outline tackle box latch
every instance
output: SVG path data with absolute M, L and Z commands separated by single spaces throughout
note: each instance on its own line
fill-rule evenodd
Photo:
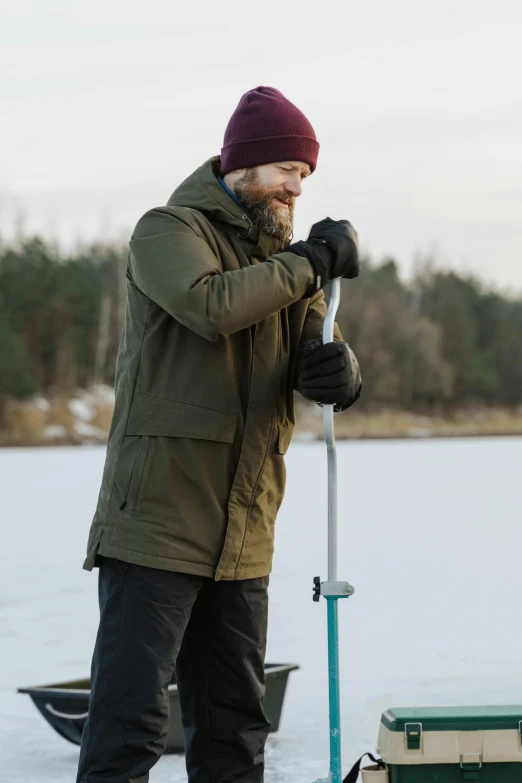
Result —
M 460 760 L 460 766 L 463 772 L 463 780 L 479 780 L 480 770 L 482 767 L 482 755 L 478 753 L 469 753 L 461 755 Z
M 410 723 L 405 723 L 405 736 L 408 750 L 419 750 L 421 746 L 422 732 L 422 723 L 418 722 L 414 722 Z

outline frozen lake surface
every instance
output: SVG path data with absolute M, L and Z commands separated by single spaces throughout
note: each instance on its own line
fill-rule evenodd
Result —
M 522 592 L 522 532 L 521 515 L 522 439 L 339 443 L 340 578 L 355 584 L 356 596 L 340 603 L 343 752 L 345 771 L 360 754 L 375 747 L 381 712 L 389 706 L 522 703 L 520 596 Z M 15 694 L 18 687 L 88 676 L 97 623 L 97 573 L 81 570 L 87 534 L 97 496 L 104 456 L 102 447 L 75 449 L 25 449 L 0 451 L 3 545 L 0 608 L 1 657 L 0 680 L 0 780 L 12 783 L 74 783 L 79 749 L 58 736 L 47 724 L 27 696 Z M 267 783 L 309 783 L 328 772 L 328 724 L 326 648 L 326 602 L 311 602 L 312 578 L 317 574 L 326 577 L 326 453 L 322 443 L 293 443 L 287 460 L 288 480 L 286 497 L 277 521 L 276 556 L 271 581 L 268 661 L 299 663 L 301 670 L 291 674 L 280 732 L 270 737 L 267 747 Z M 182 756 L 164 756 L 151 772 L 151 783 L 180 783 L 186 780 Z

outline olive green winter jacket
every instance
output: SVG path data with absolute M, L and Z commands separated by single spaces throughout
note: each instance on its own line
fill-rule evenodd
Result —
M 209 159 L 178 187 L 166 206 L 152 209 L 140 219 L 131 238 L 127 275 L 127 309 L 116 369 L 116 401 L 99 499 L 89 538 L 84 568 L 90 570 L 98 563 L 97 554 L 147 566 L 226 580 L 266 576 L 271 570 L 275 519 L 285 491 L 284 459 L 294 428 L 293 390 L 297 383 L 300 349 L 306 340 L 321 337 L 325 308 L 322 292 L 303 298 L 314 277 L 308 260 L 290 252 L 279 252 L 278 239 L 263 233 L 256 236 L 247 215 L 217 182 L 218 156 Z

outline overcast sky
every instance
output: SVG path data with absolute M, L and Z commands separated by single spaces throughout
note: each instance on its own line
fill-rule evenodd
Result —
M 264 0 L 263 4 L 232 0 L 165 1 L 91 0 L 87 3 L 16 0 L 0 0 L 1 98 L 0 231 L 8 237 L 17 223 L 67 242 L 105 235 L 126 238 L 143 211 L 166 201 L 179 182 L 221 148 L 226 123 L 244 92 L 260 84 L 277 87 L 309 117 L 321 144 L 318 167 L 297 202 L 295 239 L 306 238 L 311 223 L 326 216 L 349 219 L 358 230 L 362 247 L 376 259 L 391 253 L 408 275 L 416 254 L 435 254 L 441 264 L 480 275 L 484 280 L 522 290 L 522 2 L 518 0 L 378 0 L 323 2 Z

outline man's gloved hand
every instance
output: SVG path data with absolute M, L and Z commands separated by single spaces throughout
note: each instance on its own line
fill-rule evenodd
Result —
M 324 344 L 319 340 L 310 340 L 304 347 L 304 359 L 299 379 L 299 389 L 305 398 L 321 404 L 333 404 L 336 412 L 342 411 L 351 406 L 360 396 L 362 385 L 359 367 L 356 357 L 345 342 L 335 342 Z
M 345 220 L 336 221 L 327 217 L 312 226 L 308 239 L 288 245 L 284 250 L 306 257 L 311 264 L 314 274 L 314 282 L 304 296 L 309 297 L 316 291 L 325 286 L 328 281 L 336 277 L 353 278 L 359 275 L 359 265 L 357 241 L 357 234 L 349 222 Z

